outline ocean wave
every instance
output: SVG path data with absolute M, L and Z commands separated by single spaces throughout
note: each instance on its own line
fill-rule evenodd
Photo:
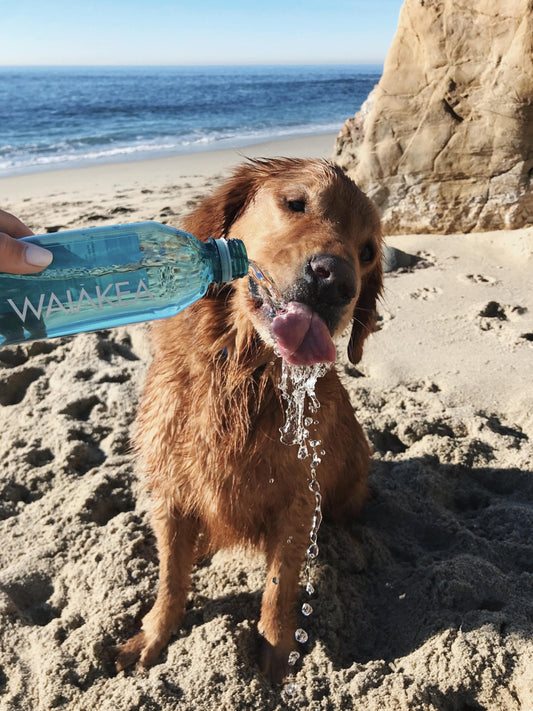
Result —
M 176 139 L 175 137 L 148 139 L 140 136 L 128 143 L 122 143 L 102 137 L 97 141 L 93 139 L 64 140 L 48 145 L 31 144 L 20 147 L 9 145 L 0 146 L 0 175 L 29 172 L 54 168 L 141 159 L 223 148 L 235 148 L 253 144 L 286 138 L 335 132 L 340 129 L 340 123 L 329 123 L 286 127 L 280 126 L 261 129 L 253 128 L 241 130 L 211 131 L 202 132 L 198 130 Z

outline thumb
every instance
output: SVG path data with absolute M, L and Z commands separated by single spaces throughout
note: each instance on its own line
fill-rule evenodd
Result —
M 53 256 L 50 251 L 32 243 L 22 242 L 12 238 L 8 234 L 0 233 L 0 271 L 15 274 L 25 274 L 38 272 L 48 266 L 52 260 Z

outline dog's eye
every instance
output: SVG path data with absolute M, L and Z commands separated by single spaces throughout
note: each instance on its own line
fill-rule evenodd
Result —
M 367 243 L 362 249 L 360 253 L 360 260 L 362 264 L 370 264 L 374 260 L 376 253 L 375 246 L 371 243 Z
M 305 200 L 288 200 L 287 203 L 288 208 L 293 212 L 299 212 L 304 213 L 306 208 L 306 204 Z

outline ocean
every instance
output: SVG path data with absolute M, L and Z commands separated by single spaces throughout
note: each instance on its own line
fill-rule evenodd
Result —
M 338 131 L 346 119 L 355 114 L 381 76 L 382 66 L 337 66 L 99 67 L 0 67 L 0 176 L 87 165 L 166 156 L 203 150 L 244 146 L 265 141 Z

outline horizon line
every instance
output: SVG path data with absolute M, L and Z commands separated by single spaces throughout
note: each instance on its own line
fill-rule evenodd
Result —
M 119 67 L 124 68 L 133 67 L 137 68 L 152 67 L 170 68 L 219 67 L 240 67 L 301 66 L 322 66 L 326 67 L 330 66 L 379 67 L 383 68 L 384 60 L 382 61 L 344 61 L 335 61 L 321 62 L 311 61 L 269 62 L 239 62 L 217 63 L 126 63 L 75 63 L 71 64 L 67 63 L 63 63 L 5 64 L 0 62 L 0 68 L 62 68 Z

